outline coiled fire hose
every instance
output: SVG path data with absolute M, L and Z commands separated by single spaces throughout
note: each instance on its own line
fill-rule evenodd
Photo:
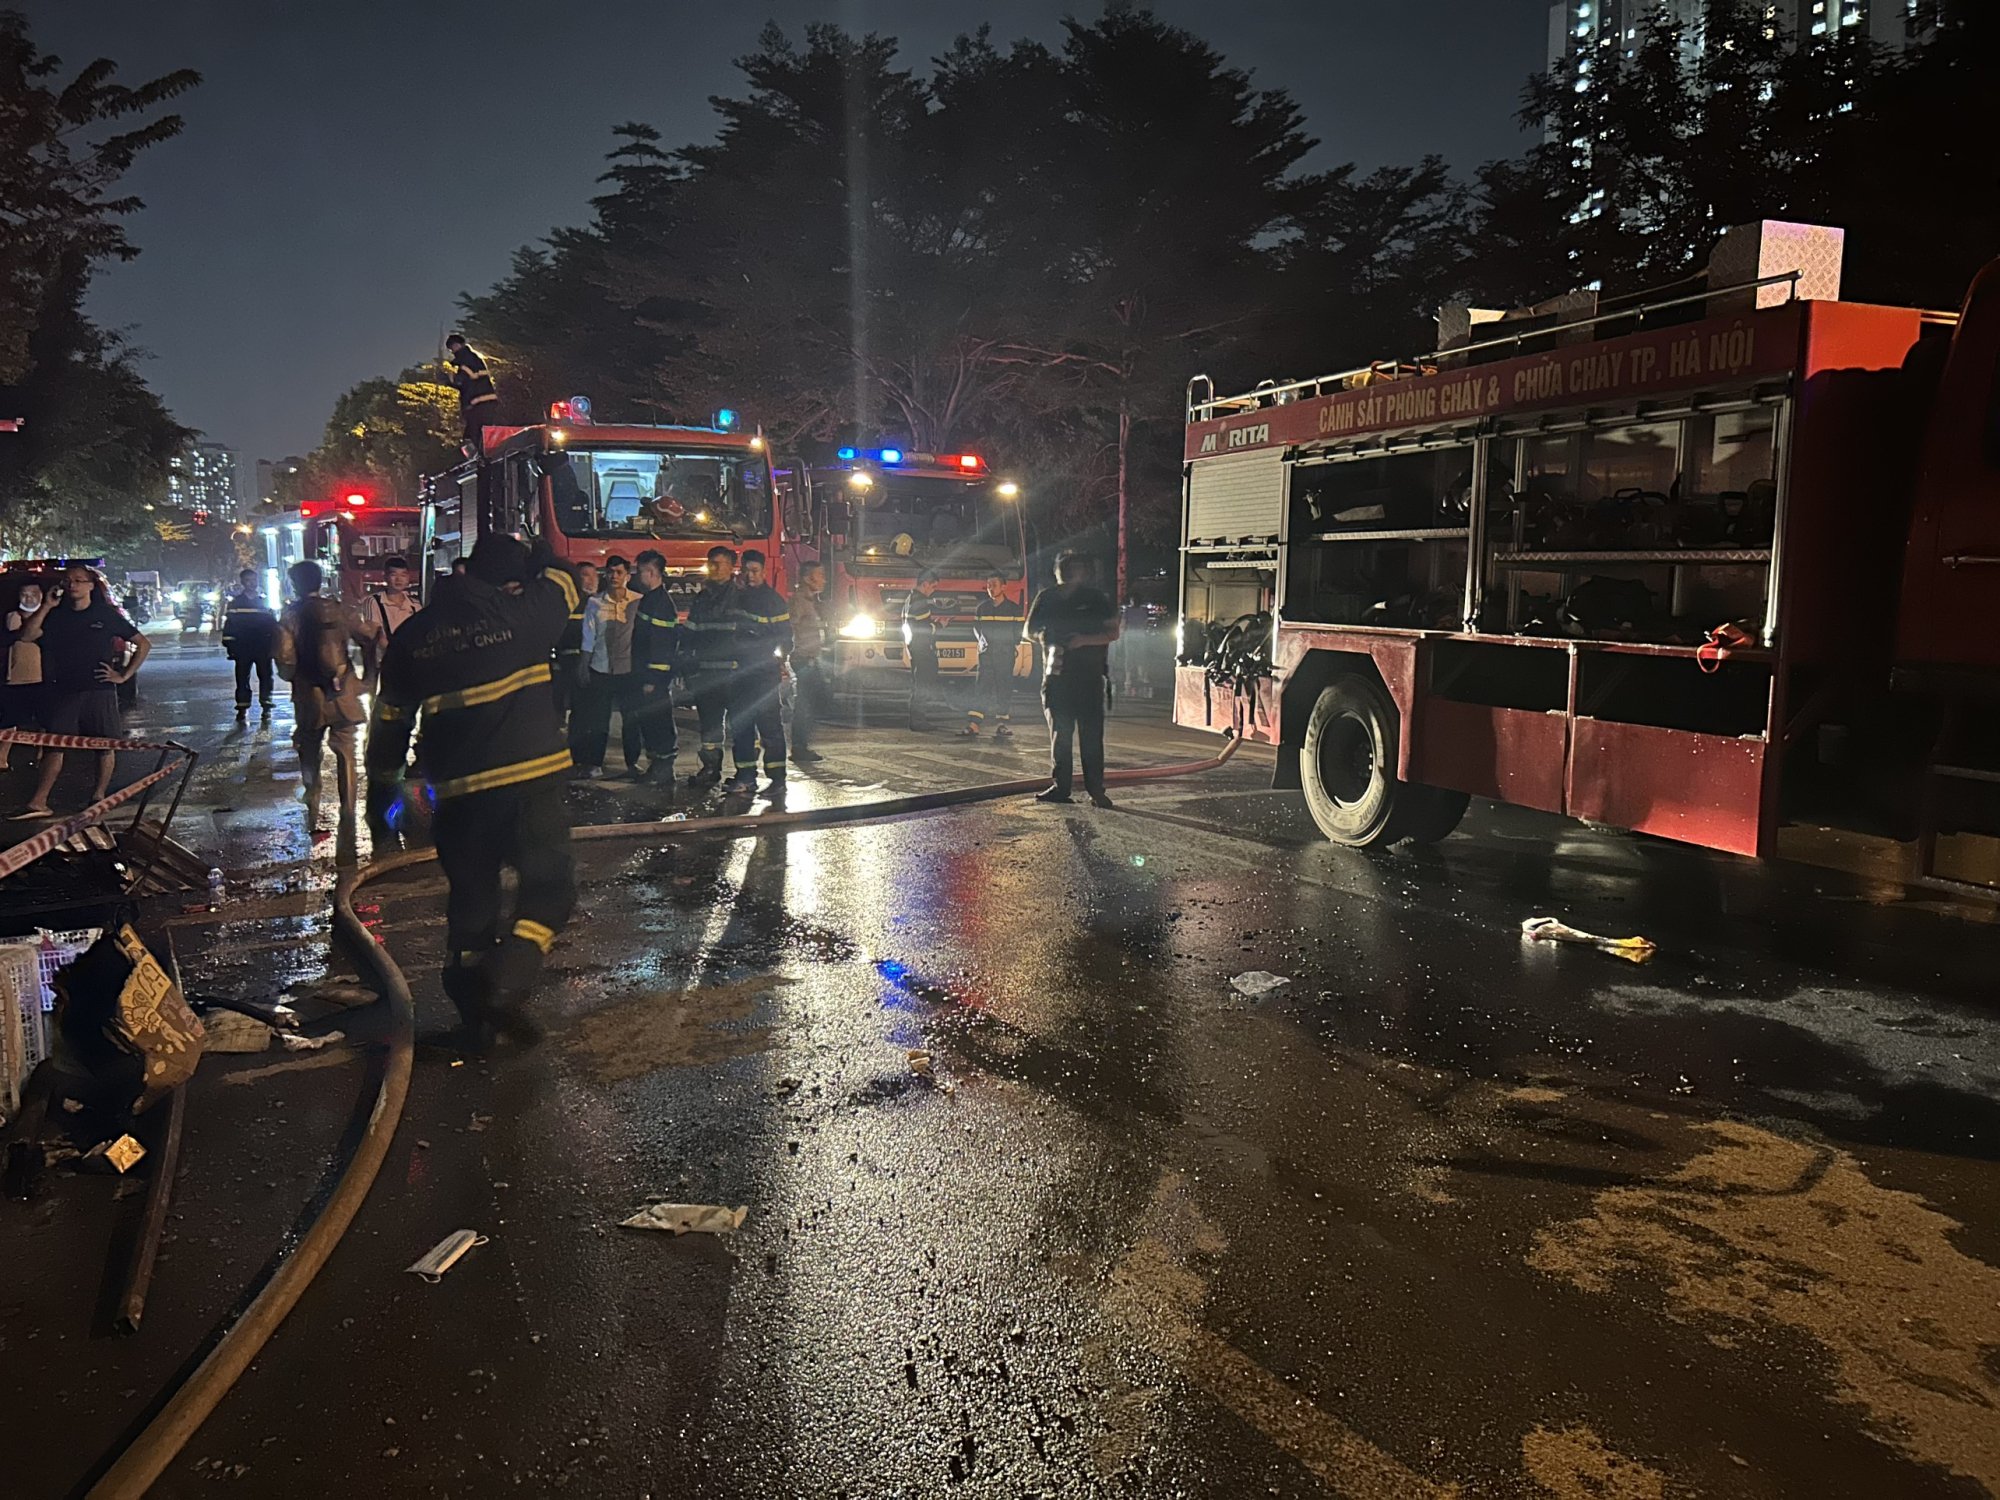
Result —
M 295 1246 L 196 1368 L 86 1492 L 88 1500 L 138 1500 L 154 1483 L 235 1384 L 324 1266 L 362 1205 L 387 1155 L 406 1101 L 414 1062 L 414 1001 L 407 980 L 387 950 L 359 919 L 352 902 L 357 891 L 378 879 L 435 859 L 435 849 L 425 848 L 397 853 L 340 875 L 333 896 L 333 926 L 390 1007 L 393 1025 L 384 1066 L 365 1128 L 340 1177 Z M 793 811 L 578 827 L 571 834 L 577 843 L 645 837 L 665 840 L 806 830 L 894 819 L 1029 794 L 1047 783 L 1045 777 L 903 796 L 874 802 Z M 1219 754 L 1206 760 L 1106 771 L 1106 785 L 1134 785 L 1204 773 L 1228 763 L 1242 742 L 1231 730 Z

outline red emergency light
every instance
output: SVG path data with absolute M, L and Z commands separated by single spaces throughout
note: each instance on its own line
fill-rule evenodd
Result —
M 942 466 L 953 467 L 966 471 L 977 471 L 986 467 L 983 458 L 975 454 L 960 454 L 956 455 L 945 455 L 939 461 Z
M 312 519 L 316 512 L 316 506 L 310 502 L 304 502 L 299 506 L 301 519 Z
M 364 507 L 369 503 L 366 495 L 358 491 L 348 493 L 344 498 L 344 504 L 351 508 L 359 508 Z

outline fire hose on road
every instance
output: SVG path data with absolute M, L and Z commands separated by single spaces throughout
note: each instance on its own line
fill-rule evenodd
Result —
M 403 851 L 341 875 L 333 896 L 333 926 L 390 1007 L 392 1033 L 374 1101 L 356 1147 L 318 1213 L 252 1300 L 188 1377 L 86 1492 L 89 1500 L 135 1500 L 145 1494 L 235 1384 L 323 1267 L 353 1221 L 386 1158 L 405 1105 L 414 1064 L 415 999 L 395 959 L 354 912 L 353 897 L 365 885 L 436 858 L 434 849 Z M 913 816 L 1029 794 L 1046 784 L 1046 777 L 902 796 L 879 801 L 784 812 L 589 826 L 573 829 L 573 840 L 587 842 L 647 837 L 674 840 L 812 830 Z M 1218 755 L 1199 761 L 1107 771 L 1106 784 L 1126 787 L 1217 770 L 1232 758 L 1242 741 L 1232 732 Z

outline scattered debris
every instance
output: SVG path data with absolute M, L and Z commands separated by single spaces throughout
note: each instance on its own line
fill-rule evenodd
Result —
M 145 1147 L 128 1133 L 112 1140 L 99 1142 L 83 1155 L 80 1165 L 87 1170 L 102 1170 L 107 1167 L 121 1175 L 127 1172 L 146 1155 Z
M 907 1058 L 911 1073 L 919 1077 L 930 1078 L 935 1077 L 931 1055 L 928 1051 L 917 1049 L 908 1051 Z
M 101 936 L 51 976 L 51 984 L 66 1016 L 65 1035 L 102 1037 L 105 1044 L 76 1059 L 103 1089 L 134 1089 L 131 1114 L 143 1113 L 193 1076 L 202 1054 L 203 1026 L 177 986 L 129 925 Z
M 191 995 L 186 998 L 204 1022 L 221 1013 L 236 1013 L 264 1023 L 273 1030 L 296 1030 L 298 1023 L 298 1016 L 285 1002 L 266 1002 L 211 995 Z
M 732 1233 L 740 1228 L 747 1214 L 747 1205 L 731 1209 L 719 1206 L 653 1202 L 620 1223 L 620 1227 L 667 1231 L 677 1236 L 688 1233 Z
M 202 1049 L 207 1053 L 242 1054 L 263 1052 L 269 1048 L 273 1033 L 272 1028 L 262 1021 L 234 1010 L 218 1009 L 209 1012 L 204 1021 L 205 1036 Z
M 1656 944 L 1640 935 L 1618 938 L 1605 937 L 1570 927 L 1553 917 L 1534 917 L 1522 922 L 1522 934 L 1530 940 L 1567 943 L 1593 947 L 1629 962 L 1643 964 L 1655 957 Z
M 424 1256 L 407 1268 L 407 1272 L 415 1274 L 432 1283 L 439 1282 L 447 1271 L 472 1248 L 488 1243 L 488 1238 L 471 1230 L 460 1230 L 448 1235 Z
M 1250 971 L 1233 977 L 1229 985 L 1236 993 L 1253 1000 L 1267 998 L 1288 988 L 1292 982 L 1290 978 L 1265 971 Z
M 294 1003 L 315 1003 L 344 1009 L 372 1005 L 380 998 L 374 990 L 353 983 L 329 982 L 300 989 L 294 995 Z
M 307 1036 L 288 1033 L 277 1033 L 279 1039 L 287 1050 L 298 1052 L 316 1051 L 335 1043 L 345 1040 L 344 1032 L 336 1030 L 317 1036 Z
M 251 1084 L 273 1076 L 294 1072 L 344 1066 L 354 1061 L 358 1054 L 347 1050 L 322 1050 L 315 1053 L 257 1067 L 241 1068 L 222 1075 L 222 1083 L 239 1086 Z M 453 1065 L 459 1065 L 455 1058 Z

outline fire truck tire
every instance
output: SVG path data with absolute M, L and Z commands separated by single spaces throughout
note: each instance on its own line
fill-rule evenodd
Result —
M 1320 693 L 1307 722 L 1300 757 L 1301 782 L 1310 813 L 1324 834 L 1332 841 L 1357 848 L 1385 845 L 1398 835 L 1392 832 L 1399 796 L 1406 788 L 1395 778 L 1399 738 L 1399 717 L 1395 704 L 1378 682 L 1353 674 L 1338 677 Z
M 1399 786 L 1396 808 L 1389 842 L 1435 843 L 1448 836 L 1459 824 L 1469 807 L 1470 796 L 1463 792 L 1413 783 L 1403 783 Z

